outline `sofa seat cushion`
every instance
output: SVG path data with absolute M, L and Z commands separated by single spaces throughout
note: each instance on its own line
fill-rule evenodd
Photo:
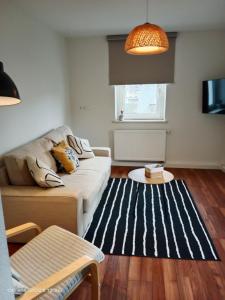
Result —
M 29 171 L 27 166 L 26 157 L 31 156 L 37 157 L 39 159 L 55 172 L 57 171 L 56 163 L 50 152 L 53 145 L 51 141 L 41 138 L 18 148 L 8 153 L 4 156 L 4 160 L 7 171 L 10 181 L 11 185 L 26 186 L 31 186 L 36 184 Z
M 94 204 L 95 206 L 94 200 L 99 192 L 100 192 L 105 181 L 109 177 L 111 166 L 111 158 L 107 157 L 97 157 L 90 159 L 80 160 L 80 166 L 75 173 L 69 175 L 67 174 L 61 174 L 63 182 L 64 182 L 65 186 L 72 190 L 79 190 L 83 198 L 83 212 L 86 213 L 90 210 Z
M 79 169 L 82 170 L 90 170 L 98 172 L 103 173 L 107 172 L 110 167 L 111 169 L 111 158 L 109 157 L 101 157 L 96 156 L 96 157 L 88 159 L 80 159 L 80 165 Z

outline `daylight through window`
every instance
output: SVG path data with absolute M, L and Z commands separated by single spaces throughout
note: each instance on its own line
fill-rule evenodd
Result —
M 115 109 L 116 119 L 118 120 L 122 111 L 123 116 L 123 120 L 161 120 L 165 120 L 166 93 L 167 84 L 144 84 L 142 85 L 123 85 L 115 86 Z

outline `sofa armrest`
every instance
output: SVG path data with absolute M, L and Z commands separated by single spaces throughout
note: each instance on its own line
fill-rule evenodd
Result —
M 111 157 L 111 149 L 108 147 L 92 147 L 92 149 L 94 153 L 96 156 Z
M 42 188 L 38 186 L 23 186 L 7 185 L 9 186 L 5 186 L 1 187 L 1 192 L 2 196 L 6 196 L 27 197 L 31 197 L 29 196 L 36 197 L 68 197 L 79 198 L 80 192 L 79 190 L 73 191 L 75 190 L 72 190 L 67 187 L 45 188 Z
M 34 186 L 6 186 L 1 189 L 3 206 L 6 228 L 14 227 L 29 222 L 37 223 L 43 230 L 52 225 L 57 225 L 79 235 L 83 235 L 83 198 L 80 191 L 71 191 L 68 187 L 45 189 Z M 15 237 L 11 240 L 18 242 L 26 242 L 34 236 L 34 230 L 33 232 L 21 234 L 21 237 Z

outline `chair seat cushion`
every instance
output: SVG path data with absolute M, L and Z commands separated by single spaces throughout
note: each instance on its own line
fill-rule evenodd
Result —
M 16 271 L 20 274 L 22 282 L 29 288 L 33 287 L 39 282 L 56 272 L 60 270 L 75 260 L 85 255 L 86 255 L 100 262 L 104 260 L 104 254 L 97 247 L 78 236 L 57 226 L 51 226 L 36 237 L 14 254 L 11 257 L 11 264 Z M 86 274 L 85 271 L 73 276 L 54 288 L 50 293 L 46 293 L 39 298 L 42 300 L 65 299 L 80 282 Z

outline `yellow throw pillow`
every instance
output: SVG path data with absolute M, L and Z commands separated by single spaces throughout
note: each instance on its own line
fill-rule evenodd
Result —
M 76 170 L 79 166 L 79 160 L 74 150 L 70 147 L 66 141 L 62 141 L 51 149 L 53 150 L 51 151 L 54 157 L 64 168 L 67 173 L 72 173 L 76 171 Z

